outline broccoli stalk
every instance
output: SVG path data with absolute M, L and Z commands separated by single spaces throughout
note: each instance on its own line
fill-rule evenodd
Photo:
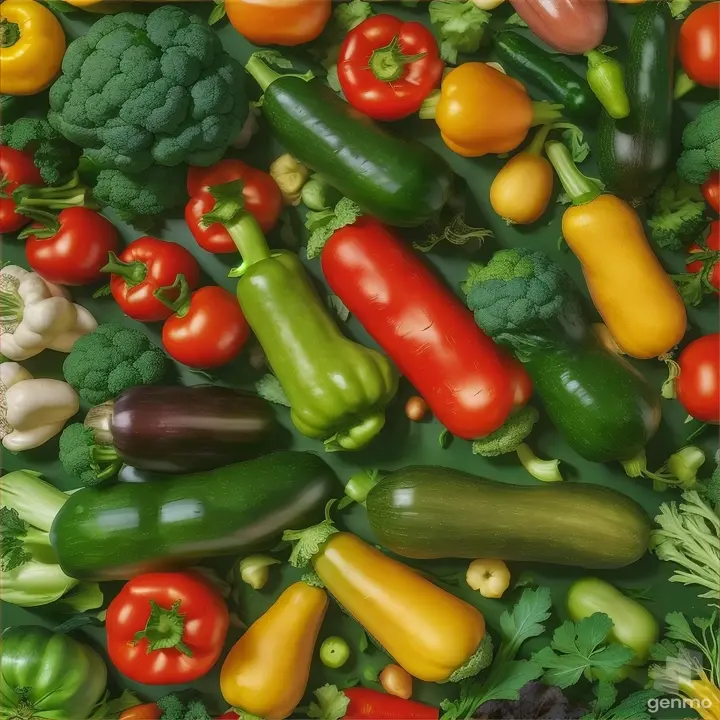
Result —
M 16 212 L 27 216 L 47 227 L 51 227 L 56 223 L 55 216 L 47 211 L 52 210 L 57 211 L 72 207 L 83 207 L 94 208 L 98 207 L 93 203 L 91 190 L 80 182 L 80 178 L 77 170 L 65 184 L 55 187 L 38 187 L 27 185 L 20 186 L 13 193 L 13 200 L 16 206 Z
M 707 180 L 713 170 L 720 170 L 720 100 L 714 100 L 703 107 L 697 117 L 685 127 L 682 137 L 683 151 L 677 162 L 677 172 L 680 177 L 687 182 L 694 185 L 701 185 Z
M 59 441 L 59 459 L 66 472 L 79 480 L 86 486 L 93 486 L 115 476 L 121 467 L 122 463 L 114 447 L 110 444 L 101 444 L 93 429 L 80 423 L 74 423 L 64 428 Z
M 676 174 L 672 174 L 655 194 L 653 201 L 654 212 L 648 223 L 654 240 L 659 247 L 671 250 L 681 250 L 686 240 L 699 234 L 709 224 L 705 214 L 705 203 L 699 188 L 680 179 Z
M 475 440 L 472 445 L 472 453 L 486 457 L 493 457 L 509 453 L 516 452 L 521 463 L 530 475 L 543 482 L 558 482 L 563 480 L 559 467 L 559 460 L 542 460 L 537 457 L 529 446 L 523 442 L 529 435 L 539 418 L 539 414 L 536 408 L 531 406 L 526 406 L 509 417 L 505 424 L 500 428 L 484 438 Z

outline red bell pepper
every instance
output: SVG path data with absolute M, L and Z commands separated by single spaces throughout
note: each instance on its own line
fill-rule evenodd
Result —
M 199 283 L 200 271 L 197 261 L 186 249 L 178 244 L 150 237 L 142 237 L 127 246 L 118 257 L 112 251 L 109 255 L 109 262 L 102 268 L 102 272 L 111 273 L 110 290 L 116 301 L 126 315 L 141 322 L 151 322 L 165 320 L 172 314 L 173 310 L 153 295 L 158 289 L 172 285 L 179 274 L 184 275 L 189 289 L 195 289 Z M 167 296 L 172 299 L 172 292 Z
M 33 218 L 43 218 L 20 234 L 19 238 L 27 238 L 25 247 L 27 260 L 31 268 L 46 280 L 61 285 L 78 286 L 97 282 L 103 278 L 102 269 L 107 262 L 109 253 L 119 249 L 119 237 L 116 229 L 110 221 L 97 212 L 83 207 L 72 207 L 62 210 L 57 216 L 44 212 L 33 212 Z
M 436 708 L 414 701 L 401 698 L 366 688 L 355 687 L 343 690 L 350 702 L 342 720 L 438 720 L 440 712 Z
M 475 324 L 472 314 L 413 250 L 377 221 L 363 216 L 353 224 L 336 231 L 325 246 L 321 259 L 323 272 L 331 288 L 424 398 L 436 417 L 452 434 L 465 439 L 480 438 L 498 429 L 516 405 L 524 403 L 529 395 L 530 383 L 524 370 L 510 360 Z
M 123 674 L 132 680 L 148 685 L 168 685 L 192 682 L 206 674 L 217 661 L 222 651 L 229 625 L 229 611 L 219 591 L 208 581 L 198 574 L 190 572 L 150 573 L 136 576 L 127 583 L 109 605 L 106 618 L 107 648 L 111 662 Z
M 341 46 L 337 68 L 340 85 L 349 103 L 357 109 L 375 119 L 385 121 L 399 120 L 417 112 L 425 99 L 440 83 L 444 67 L 432 32 L 419 22 L 405 22 L 393 15 L 381 14 L 370 17 L 351 30 Z
M 716 213 L 720 213 L 720 171 L 716 170 L 711 172 L 709 177 L 701 187 L 702 193 L 706 201 Z
M 11 194 L 21 185 L 33 185 L 42 186 L 44 183 L 34 162 L 32 155 L 6 146 L 0 146 L 0 233 L 9 233 L 20 229 L 30 222 L 30 218 L 26 216 L 15 212 L 16 205 Z
M 698 338 L 690 343 L 680 354 L 677 361 L 679 373 L 674 381 L 676 397 L 689 415 L 701 422 L 712 424 L 720 424 L 720 333 L 715 333 Z
M 191 293 L 184 275 L 179 275 L 171 287 L 158 289 L 154 295 L 175 313 L 165 321 L 162 333 L 163 344 L 169 355 L 177 361 L 189 367 L 200 369 L 214 368 L 227 364 L 239 354 L 249 337 L 250 329 L 235 295 L 218 286 L 204 287 Z M 175 295 L 180 292 L 176 300 L 167 299 L 168 293 Z
M 203 222 L 203 216 L 213 211 L 217 202 L 210 192 L 211 187 L 241 180 L 243 184 L 244 207 L 254 216 L 264 233 L 273 229 L 277 222 L 283 207 L 282 193 L 276 182 L 269 174 L 252 167 L 237 159 L 225 159 L 210 167 L 188 167 L 187 188 L 190 199 L 186 206 L 185 215 L 186 221 L 199 246 L 210 253 L 237 253 L 237 248 L 224 225 L 218 222 L 207 225 Z

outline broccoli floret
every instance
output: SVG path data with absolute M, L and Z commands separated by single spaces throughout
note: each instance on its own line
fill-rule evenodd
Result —
M 163 379 L 167 366 L 167 358 L 141 331 L 127 328 L 118 323 L 108 323 L 99 326 L 94 332 L 78 339 L 64 363 L 63 372 L 67 381 L 79 394 L 82 399 L 93 405 L 97 405 L 115 397 L 129 387 L 158 383 Z
M 714 508 L 716 513 L 720 516 L 720 464 L 717 464 L 709 480 L 705 484 L 704 495 L 708 501 Z
M 173 693 L 159 699 L 156 704 L 162 713 L 161 720 L 212 720 L 202 700 L 196 698 L 192 698 L 187 701 L 182 700 L 177 694 Z
M 677 162 L 677 171 L 682 179 L 694 185 L 701 185 L 707 180 L 713 170 L 720 169 L 720 100 L 714 100 L 703 107 L 698 116 L 685 127 L 682 138 L 683 151 Z
M 80 148 L 70 143 L 43 118 L 22 118 L 0 127 L 0 143 L 17 150 L 31 152 L 34 157 L 34 164 L 38 169 L 43 180 L 48 185 L 53 186 L 61 184 L 77 169 L 81 152 Z
M 97 443 L 94 431 L 80 423 L 73 423 L 65 428 L 59 439 L 59 458 L 63 467 L 68 474 L 78 479 L 86 486 L 92 486 L 116 475 L 122 464 L 114 447 L 110 445 L 102 445 Z
M 96 201 L 103 205 L 112 207 L 123 221 L 131 221 L 137 218 L 151 218 L 173 208 L 183 205 L 187 200 L 187 194 L 184 169 L 153 166 L 138 176 L 129 175 L 118 170 L 103 170 L 98 174 L 93 194 Z
M 528 343 L 542 342 L 540 336 L 559 335 L 582 336 L 587 330 L 576 289 L 569 275 L 546 255 L 523 248 L 497 251 L 486 266 L 473 265 L 467 282 L 464 286 L 468 307 L 473 311 L 477 324 L 490 336 L 500 342 L 512 345 L 517 350 Z
M 662 248 L 673 250 L 681 250 L 686 240 L 699 234 L 706 226 L 708 221 L 705 214 L 705 203 L 699 188 L 681 179 L 673 173 L 655 195 L 653 204 L 654 213 L 648 222 L 654 241 Z
M 114 169 L 133 174 L 142 173 L 154 165 L 174 166 L 184 163 L 207 166 L 219 161 L 242 128 L 248 114 L 249 106 L 244 87 L 244 71 L 240 63 L 225 52 L 217 35 L 201 18 L 178 7 L 166 5 L 146 15 L 124 12 L 106 16 L 96 21 L 87 33 L 70 44 L 63 59 L 62 74 L 50 90 L 49 121 L 64 137 L 83 148 L 87 156 L 102 169 Z

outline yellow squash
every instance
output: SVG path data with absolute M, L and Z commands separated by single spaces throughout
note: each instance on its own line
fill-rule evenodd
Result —
M 596 184 L 584 176 L 573 163 L 563 143 L 551 142 L 546 145 L 548 155 L 574 205 L 564 212 L 562 223 L 563 235 L 570 248 L 580 260 L 592 299 L 608 329 L 622 351 L 632 357 L 642 359 L 657 357 L 671 350 L 684 336 L 687 323 L 685 306 L 680 295 L 650 246 L 637 213 L 624 200 L 609 194 L 602 194 Z
M 476 654 L 485 635 L 484 617 L 476 608 L 443 590 L 410 568 L 387 556 L 350 533 L 333 533 L 312 560 L 316 572 L 332 595 L 352 617 L 360 623 L 400 666 L 412 675 L 426 682 L 444 682 Z
M 59 73 L 66 46 L 64 33 L 60 24 L 52 12 L 35 0 L 4 0 L 0 5 L 0 94 L 9 95 L 33 95 L 47 88 L 54 80 Z
M 317 637 L 328 606 L 326 591 L 298 581 L 285 590 L 278 599 L 258 620 L 253 623 L 233 647 L 223 663 L 220 676 L 220 688 L 225 701 L 234 707 L 265 720 L 282 720 L 289 717 L 301 700 L 305 692 Z

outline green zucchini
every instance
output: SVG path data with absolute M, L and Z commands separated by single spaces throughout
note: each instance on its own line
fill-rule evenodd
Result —
M 262 111 L 278 140 L 294 157 L 320 175 L 322 179 L 359 205 L 362 209 L 388 224 L 398 226 L 418 226 L 437 216 L 449 198 L 452 190 L 453 177 L 451 169 L 441 157 L 420 143 L 395 137 L 341 99 L 328 87 L 319 81 L 295 75 L 280 75 L 271 70 L 261 59 L 253 56 L 246 67 L 264 90 Z
M 74 578 L 99 580 L 126 579 L 140 572 L 170 568 L 210 556 L 247 553 L 272 547 L 280 538 L 284 529 L 301 529 L 323 519 L 324 505 L 340 487 L 334 474 L 321 458 L 305 452 L 280 452 L 257 459 L 209 471 L 144 483 L 119 483 L 106 488 L 96 487 L 82 489 L 72 494 L 55 517 L 50 534 L 51 542 L 63 571 Z
M 596 156 L 600 175 L 608 189 L 629 200 L 644 198 L 652 194 L 666 176 L 668 164 L 672 157 L 671 136 L 674 66 L 674 34 L 673 21 L 668 4 L 664 2 L 646 2 L 640 8 L 630 41 L 629 57 L 625 70 L 626 89 L 630 105 L 630 115 L 617 121 L 604 112 L 601 118 L 596 143 Z
M 568 483 L 533 486 L 517 486 L 484 479 L 459 471 L 442 467 L 416 466 L 398 470 L 380 481 L 368 494 L 366 504 L 370 524 L 380 544 L 401 556 L 420 559 L 452 557 L 465 558 L 499 558 L 504 560 L 542 562 L 596 569 L 621 568 L 638 560 L 647 551 L 651 520 L 635 501 L 611 489 L 589 484 Z
M 550 100 L 563 105 L 563 113 L 567 118 L 580 122 L 596 119 L 600 111 L 600 106 L 587 81 L 558 59 L 556 55 L 549 53 L 522 35 L 511 31 L 502 31 L 495 36 L 495 48 L 500 62 L 509 75 L 518 77 L 524 82 L 529 83 L 546 93 Z
M 591 333 L 578 343 L 559 344 L 553 348 L 530 354 L 524 366 L 528 372 L 550 418 L 568 443 L 579 455 L 594 462 L 623 461 L 637 457 L 656 432 L 661 416 L 659 396 L 647 382 L 627 361 L 605 349 Z

